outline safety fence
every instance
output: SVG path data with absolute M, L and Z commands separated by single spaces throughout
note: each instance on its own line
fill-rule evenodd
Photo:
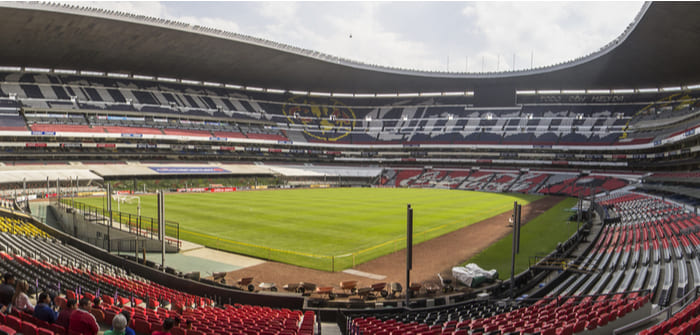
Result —
M 112 211 L 111 216 L 112 223 L 110 227 L 124 231 L 128 231 L 136 236 L 151 239 L 158 239 L 158 235 L 159 227 L 157 218 L 141 216 L 134 214 L 117 211 Z M 108 226 L 110 226 L 110 212 L 103 208 L 86 204 L 69 198 L 64 198 L 60 200 L 60 205 L 71 207 L 84 217 L 88 222 Z M 179 248 L 181 243 L 179 223 L 173 221 L 165 220 L 165 228 L 166 242 L 170 244 L 176 244 Z

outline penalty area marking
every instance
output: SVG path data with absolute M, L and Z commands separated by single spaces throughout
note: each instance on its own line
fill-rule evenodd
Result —
M 375 280 L 382 280 L 386 278 L 386 276 L 369 273 L 352 269 L 348 269 L 341 271 L 344 273 L 357 276 L 364 277 Z

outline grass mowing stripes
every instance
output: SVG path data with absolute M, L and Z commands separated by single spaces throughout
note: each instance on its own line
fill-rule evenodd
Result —
M 219 249 L 327 271 L 339 271 L 403 248 L 405 244 L 406 206 L 409 202 L 414 210 L 414 243 L 419 243 L 483 220 L 511 209 L 514 201 L 527 204 L 541 196 L 432 189 L 394 189 L 346 188 L 342 189 L 306 189 L 219 193 L 191 193 L 169 194 L 165 195 L 166 219 L 179 222 L 182 239 Z M 142 215 L 156 217 L 155 196 L 141 196 Z M 102 208 L 103 198 L 85 198 L 78 201 Z M 136 213 L 135 204 L 120 204 L 122 212 Z
M 568 222 L 569 217 L 573 214 L 570 210 L 578 201 L 574 198 L 567 198 L 549 210 L 524 225 L 521 230 L 520 251 L 515 260 L 515 275 L 527 269 L 529 258 L 538 255 L 545 255 L 554 250 L 559 242 L 566 241 L 577 229 L 577 222 Z M 508 279 L 510 274 L 512 243 L 512 232 L 463 264 L 474 263 L 487 270 L 496 269 L 501 279 Z

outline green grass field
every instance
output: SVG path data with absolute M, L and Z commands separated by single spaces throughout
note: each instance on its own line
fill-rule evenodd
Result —
M 558 243 L 566 241 L 577 229 L 577 222 L 568 222 L 569 217 L 573 214 L 570 210 L 578 201 L 574 198 L 567 198 L 549 210 L 523 226 L 521 230 L 521 238 L 520 251 L 515 260 L 515 275 L 527 269 L 529 259 L 537 255 L 546 255 L 555 249 Z M 511 254 L 512 246 L 512 233 L 511 233 L 465 263 L 474 263 L 487 270 L 496 269 L 501 279 L 508 279 L 510 275 Z
M 169 194 L 165 195 L 166 219 L 180 223 L 180 238 L 219 249 L 327 271 L 339 271 L 395 251 L 405 247 L 406 205 L 410 203 L 414 211 L 414 243 L 419 243 L 483 220 L 512 209 L 514 200 L 524 205 L 540 197 L 533 195 L 488 193 L 433 189 L 390 189 L 347 188 L 343 189 L 306 189 L 221 193 L 209 193 Z M 141 196 L 142 215 L 156 217 L 156 196 Z M 78 201 L 102 208 L 104 198 L 80 198 Z M 121 204 L 121 212 L 136 213 L 136 204 Z

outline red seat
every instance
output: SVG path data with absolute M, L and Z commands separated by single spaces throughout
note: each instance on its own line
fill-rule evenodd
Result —
M 116 315 L 117 314 L 111 311 L 105 311 L 104 314 L 104 323 L 108 325 L 111 325 L 113 319 Z
M 54 299 L 54 302 L 61 310 L 66 308 L 66 300 L 64 297 L 60 296 L 56 296 Z
M 119 305 L 125 305 L 131 301 L 127 298 L 120 296 L 117 297 L 117 298 Z
M 41 320 L 36 319 L 36 322 L 33 323 L 39 328 L 43 328 L 48 329 L 50 328 L 50 324 L 48 322 Z
M 605 326 L 608 322 L 609 318 L 609 314 L 607 313 L 602 313 L 599 317 L 597 321 L 598 326 Z
M 668 334 L 673 335 L 684 335 L 688 334 L 682 325 L 680 325 L 670 329 L 668 332 Z
M 556 333 L 556 335 L 572 335 L 574 332 L 574 325 L 572 324 L 570 324 L 562 328 L 557 328 Z
M 692 332 L 693 331 L 694 333 L 700 331 L 700 315 L 699 315 L 695 317 L 690 321 L 693 326 Z
M 22 320 L 18 317 L 13 315 L 10 315 L 6 316 L 6 324 L 11 328 L 17 331 L 21 331 L 22 327 Z
M 598 324 L 598 318 L 594 318 L 590 320 L 589 320 L 586 325 L 586 329 L 591 330 L 597 328 Z
M 57 335 L 66 335 L 67 333 L 65 328 L 64 327 L 54 323 L 55 324 L 51 324 L 49 328 L 50 329 Z
M 29 322 L 25 322 L 22 324 L 22 328 L 21 331 L 23 334 L 24 335 L 37 335 L 38 331 L 38 327 L 35 325 Z
M 108 295 L 104 294 L 101 296 L 103 303 L 110 305 L 113 305 L 115 301 L 114 302 L 114 298 Z
M 8 334 L 9 335 L 15 335 L 16 333 L 16 331 L 10 327 L 6 325 L 0 325 L 0 331 L 1 331 Z
M 145 320 L 137 318 L 134 318 L 135 323 L 134 324 L 134 331 L 138 333 L 149 334 L 151 333 L 150 324 Z
M 162 330 L 162 321 L 159 320 L 154 322 L 153 321 L 149 321 L 150 327 L 151 332 L 160 331 Z
M 56 334 L 52 331 L 48 329 L 44 328 L 38 328 L 38 335 L 54 335 Z
M 99 325 L 100 324 L 105 323 L 105 315 L 103 311 L 99 309 L 93 308 L 90 312 L 95 318 Z
M 23 311 L 19 311 L 19 316 L 22 321 L 28 321 L 33 323 L 36 319 L 33 316 L 33 314 Z

